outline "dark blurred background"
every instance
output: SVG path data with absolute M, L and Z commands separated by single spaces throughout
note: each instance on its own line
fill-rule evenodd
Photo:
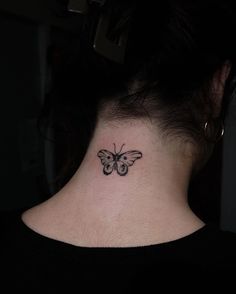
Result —
M 82 23 L 82 17 L 77 14 L 67 12 L 68 0 L 8 0 L 0 2 L 0 92 L 1 142 L 0 146 L 1 162 L 0 178 L 1 182 L 1 194 L 0 207 L 2 211 L 28 208 L 51 197 L 58 189 L 55 179 L 63 165 L 65 154 L 63 144 L 58 140 L 54 129 L 48 126 L 42 134 L 38 125 L 38 120 L 47 101 L 48 95 L 52 89 L 55 73 L 75 49 L 78 42 L 78 36 Z M 236 97 L 231 104 L 229 115 L 227 119 L 224 140 L 218 144 L 210 161 L 191 185 L 189 192 L 190 202 L 192 207 L 198 215 L 208 222 L 216 222 L 224 229 L 228 229 L 236 232 L 236 199 L 235 195 L 236 187 Z M 82 147 L 88 142 L 81 142 Z M 82 137 L 84 141 L 87 137 Z

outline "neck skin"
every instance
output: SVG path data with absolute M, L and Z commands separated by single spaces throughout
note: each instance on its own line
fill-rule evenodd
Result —
M 62 190 L 49 200 L 23 214 L 22 219 L 31 228 L 39 233 L 74 245 L 90 247 L 120 247 L 141 246 L 166 242 L 183 237 L 201 228 L 204 224 L 190 209 L 187 200 L 188 187 L 192 168 L 192 158 L 184 148 L 175 142 L 169 143 L 165 142 L 158 133 L 157 127 L 148 122 L 130 120 L 119 124 L 98 122 L 95 132 L 83 161 L 75 175 Z M 106 149 L 114 153 L 114 142 L 118 153 L 121 145 L 125 144 L 121 153 L 132 150 L 142 151 L 142 158 L 136 160 L 133 165 L 129 166 L 127 175 L 121 177 L 115 169 L 110 175 L 103 174 L 103 166 L 97 154 L 101 149 Z

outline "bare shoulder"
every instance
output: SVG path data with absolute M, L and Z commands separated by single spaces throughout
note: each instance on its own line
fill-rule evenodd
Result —
M 30 224 L 38 221 L 42 218 L 45 211 L 44 210 L 44 209 L 46 205 L 45 203 L 41 203 L 41 204 L 35 206 L 29 209 L 28 209 L 21 214 L 21 218 L 24 223 L 26 224 Z
M 55 204 L 55 200 L 52 198 L 25 211 L 21 214 L 21 219 L 25 225 L 37 232 L 42 233 L 47 233 L 48 230 L 50 230 L 50 227 L 53 226 L 55 217 L 55 210 L 56 206 Z

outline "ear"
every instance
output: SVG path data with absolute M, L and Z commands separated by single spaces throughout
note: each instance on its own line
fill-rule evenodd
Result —
M 215 72 L 213 79 L 213 85 L 212 83 L 214 97 L 213 98 L 215 103 L 215 107 L 213 115 L 216 118 L 220 116 L 221 109 L 223 96 L 224 96 L 225 85 L 231 70 L 231 63 L 227 61 L 222 65 L 222 67 Z

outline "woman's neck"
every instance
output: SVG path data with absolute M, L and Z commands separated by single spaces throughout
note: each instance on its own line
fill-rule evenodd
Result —
M 131 121 L 120 124 L 107 124 L 99 122 L 95 131 L 84 159 L 77 172 L 64 188 L 48 201 L 37 207 L 41 214 L 36 211 L 35 216 L 44 214 L 44 218 L 38 216 L 38 219 L 44 219 L 41 228 L 45 222 L 45 216 L 49 216 L 52 230 L 51 235 L 55 233 L 55 226 L 61 231 L 62 237 L 75 244 L 90 246 L 126 246 L 142 244 L 143 245 L 155 242 L 164 242 L 189 233 L 201 227 L 203 223 L 195 216 L 188 206 L 187 199 L 188 185 L 192 168 L 192 159 L 189 153 L 178 145 L 165 142 L 158 133 L 157 128 L 146 122 Z

